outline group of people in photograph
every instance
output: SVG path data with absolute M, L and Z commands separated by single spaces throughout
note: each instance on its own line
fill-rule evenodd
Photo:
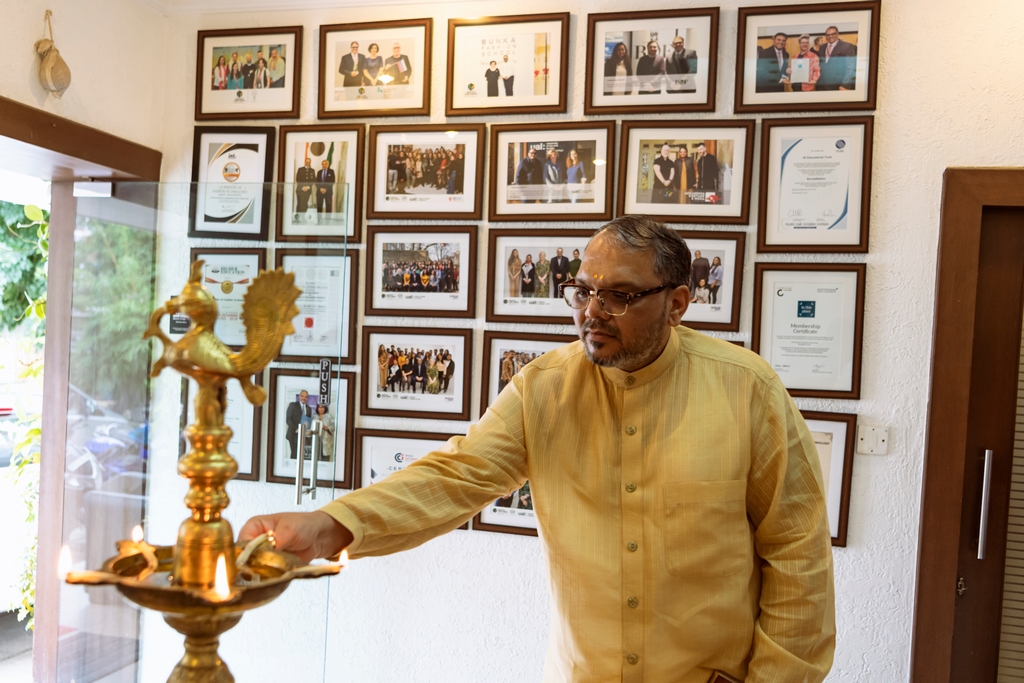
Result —
M 559 150 L 555 148 L 547 149 L 542 160 L 537 146 L 529 146 L 526 155 L 518 163 L 512 181 L 517 186 L 544 186 L 543 199 L 538 196 L 525 196 L 518 201 L 522 203 L 563 203 L 567 201 L 574 203 L 580 201 L 582 186 L 591 181 L 587 176 L 585 167 L 575 146 L 570 149 L 564 161 L 561 160 Z
M 420 149 L 409 146 L 391 145 L 388 150 L 387 167 L 387 194 L 406 194 L 419 193 L 433 190 L 442 191 L 449 195 L 464 194 L 465 170 L 465 145 L 455 145 L 451 148 Z
M 307 430 L 307 435 L 304 440 L 303 449 L 303 459 L 312 459 L 312 438 L 308 430 L 312 425 L 313 420 L 321 421 L 320 438 L 321 447 L 319 457 L 320 461 L 332 461 L 334 456 L 336 423 L 334 416 L 330 411 L 328 406 L 318 402 L 311 406 L 309 400 L 309 394 L 305 389 L 296 394 L 296 400 L 288 404 L 285 415 L 286 421 L 286 440 L 289 444 L 291 460 L 297 458 L 299 425 L 303 425 Z
M 563 255 L 563 248 L 557 248 L 555 257 L 549 260 L 545 251 L 538 251 L 538 261 L 534 263 L 532 254 L 526 254 L 525 260 L 520 259 L 518 249 L 513 249 L 507 263 L 508 285 L 508 296 L 515 298 L 551 298 L 560 297 L 559 286 L 575 277 L 581 265 L 580 252 L 574 248 L 572 260 Z
M 677 34 L 672 40 L 671 47 L 662 54 L 662 46 L 656 38 L 647 42 L 644 53 L 636 61 L 635 71 L 629 49 L 624 42 L 617 42 L 604 64 L 604 92 L 605 96 L 675 94 L 697 91 L 692 82 L 677 77 L 698 72 L 698 59 L 696 51 L 685 47 L 685 39 Z
M 694 152 L 692 156 L 686 142 L 675 143 L 665 142 L 653 163 L 654 180 L 652 184 L 651 203 L 701 203 L 712 204 L 721 203 L 720 166 L 718 159 L 709 152 L 705 141 L 693 142 Z
M 457 263 L 451 259 L 431 261 L 399 261 L 387 260 L 386 255 L 382 267 L 382 291 L 389 292 L 457 293 L 459 289 L 459 269 Z
M 246 50 L 243 62 L 239 60 L 239 50 L 233 51 L 229 58 L 222 54 L 218 57 L 212 71 L 211 88 L 215 90 L 237 90 L 271 88 L 281 88 L 285 87 L 286 65 L 285 58 L 279 54 L 280 47 L 269 47 L 269 58 L 265 58 L 263 49 L 257 49 L 254 57 L 251 48 L 239 48 Z
M 702 256 L 701 251 L 695 250 L 691 264 L 691 279 L 690 283 L 691 303 L 702 304 L 718 304 L 717 295 L 723 283 L 724 273 L 724 268 L 720 257 L 714 256 L 710 262 L 707 258 Z
M 785 32 L 775 32 L 770 46 L 758 47 L 756 89 L 759 93 L 791 91 L 796 92 L 853 90 L 856 86 L 857 46 L 841 39 L 837 26 L 829 26 L 824 34 L 813 38 L 807 32 L 797 37 L 797 49 L 792 54 L 786 49 L 791 37 Z
M 392 54 L 385 58 L 380 53 L 380 46 L 376 43 L 370 43 L 367 48 L 367 55 L 362 54 L 358 41 L 351 41 L 350 51 L 341 57 L 338 70 L 343 80 L 342 87 L 387 86 L 407 85 L 412 75 L 412 67 L 408 56 L 402 53 L 402 48 L 400 42 L 394 42 L 390 49 Z
M 429 349 L 397 348 L 393 345 L 389 348 L 379 345 L 377 362 L 379 370 L 378 385 L 380 391 L 400 393 L 416 393 L 418 388 L 421 394 L 442 394 L 448 392 L 450 383 L 455 371 L 455 365 L 450 351 L 443 349 Z
M 538 358 L 538 354 L 512 350 L 507 350 L 502 353 L 501 363 L 499 372 L 498 393 L 500 393 L 511 380 L 517 374 L 528 364 Z

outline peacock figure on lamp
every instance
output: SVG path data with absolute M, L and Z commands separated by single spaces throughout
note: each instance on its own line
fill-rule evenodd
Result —
M 161 612 L 168 624 L 184 635 L 186 652 L 169 679 L 169 683 L 231 682 L 235 680 L 217 653 L 219 636 L 239 622 L 244 611 L 266 604 L 282 593 L 291 580 L 337 574 L 339 565 L 304 565 L 295 555 L 275 550 L 272 538 L 260 537 L 243 548 L 236 546 L 231 525 L 221 514 L 230 502 L 224 485 L 237 474 L 237 463 L 225 450 L 233 432 L 224 424 L 227 380 L 239 380 L 248 401 L 258 406 L 266 401 L 266 391 L 251 381 L 279 352 L 285 336 L 295 333 L 291 321 L 300 312 L 295 303 L 302 291 L 294 286 L 294 275 L 280 270 L 262 272 L 250 285 L 243 300 L 242 320 L 246 330 L 246 346 L 235 354 L 212 332 L 219 313 L 215 299 L 203 285 L 203 261 L 193 262 L 189 280 L 181 292 L 153 312 L 143 338 L 157 337 L 165 346 L 151 373 L 156 378 L 166 366 L 195 380 L 199 388 L 194 402 L 196 421 L 185 430 L 192 449 L 178 464 L 178 472 L 190 481 L 185 501 L 192 515 L 181 523 L 175 546 L 149 546 L 140 538 L 117 542 L 118 555 L 106 561 L 100 571 L 70 572 L 65 580 L 75 584 L 114 584 L 130 601 Z M 163 316 L 181 312 L 191 317 L 190 329 L 176 342 L 159 329 Z

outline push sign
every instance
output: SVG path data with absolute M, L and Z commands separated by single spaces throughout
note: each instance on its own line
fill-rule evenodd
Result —
M 332 363 L 330 359 L 321 359 L 319 371 L 319 394 L 318 403 L 326 406 L 330 404 L 330 390 L 331 368 Z

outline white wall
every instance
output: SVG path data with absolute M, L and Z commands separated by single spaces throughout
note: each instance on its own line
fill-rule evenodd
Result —
M 847 548 L 835 550 L 839 647 L 830 681 L 906 681 L 908 676 L 928 382 L 939 203 L 943 170 L 949 166 L 1024 166 L 1024 41 L 1024 9 L 1017 0 L 965 4 L 956 0 L 887 0 L 883 7 L 871 225 L 871 253 L 866 257 L 756 256 L 752 238 L 747 256 L 741 338 L 749 340 L 753 261 L 868 261 L 862 401 L 797 400 L 803 408 L 859 413 L 862 423 L 892 427 L 889 456 L 856 456 Z M 429 672 L 451 681 L 538 681 L 547 626 L 546 587 L 537 540 L 476 532 L 456 532 L 412 552 L 389 558 L 362 560 L 330 584 L 330 605 L 324 606 L 325 582 L 293 586 L 280 601 L 247 617 L 225 641 L 224 655 L 240 680 L 281 680 L 327 664 L 329 681 L 402 681 L 426 679 Z M 445 37 L 448 17 L 571 10 L 570 113 L 539 118 L 582 120 L 586 12 L 639 9 L 626 0 L 548 2 L 523 0 L 514 4 L 489 2 L 172 17 L 166 21 L 141 8 L 116 20 L 130 31 L 102 28 L 93 10 L 77 25 L 64 18 L 57 39 L 79 77 L 60 113 L 163 150 L 165 180 L 187 182 L 190 170 L 196 29 L 303 24 L 305 37 L 301 123 L 315 122 L 318 25 L 432 15 L 435 22 L 432 122 L 443 121 Z M 170 544 L 183 510 L 184 483 L 174 474 L 178 380 L 162 377 L 154 415 L 150 539 Z M 722 0 L 717 115 L 686 118 L 732 118 L 737 0 Z M 167 217 L 161 237 L 161 296 L 180 288 L 190 247 L 182 218 Z M 229 517 L 238 525 L 251 513 L 289 508 L 290 489 L 278 485 L 235 482 Z M 181 650 L 157 617 L 149 616 L 144 651 L 144 680 L 162 680 Z M 25 49 L 4 46 L 22 61 L 0 73 L 0 93 L 30 102 L 40 95 L 29 85 L 28 38 Z M 137 59 L 153 68 L 138 82 L 127 84 L 112 62 Z M 142 123 L 135 111 L 111 104 L 142 98 L 159 119 Z M 464 424 L 403 420 L 402 429 L 459 430 Z M 19 25 L 35 27 L 42 6 L 32 1 L 33 10 L 13 13 Z M 156 55 L 149 43 L 163 20 L 168 22 L 165 48 Z M 394 420 L 357 418 L 358 427 L 396 427 Z M 476 368 L 480 367 L 481 322 L 475 322 Z M 67 18 L 72 2 L 53 4 Z M 513 122 L 521 117 L 495 116 L 486 120 Z M 321 621 L 330 613 L 328 642 Z M 659 1 L 643 9 L 680 5 Z M 387 320 L 388 324 L 421 324 L 411 320 Z M 385 322 L 359 317 L 361 325 Z

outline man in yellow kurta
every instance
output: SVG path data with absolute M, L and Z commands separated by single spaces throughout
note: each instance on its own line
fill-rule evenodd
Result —
M 677 233 L 644 217 L 625 216 L 601 228 L 587 247 L 578 276 L 565 288 L 581 340 L 545 354 L 518 373 L 475 426 L 381 484 L 346 495 L 313 513 L 287 513 L 254 518 L 241 530 L 244 539 L 274 528 L 279 544 L 306 559 L 333 555 L 346 546 L 352 558 L 403 551 L 454 529 L 479 510 L 530 481 L 550 575 L 552 636 L 545 669 L 544 683 L 701 683 L 734 680 L 750 683 L 818 683 L 832 664 L 835 634 L 831 549 L 818 456 L 806 425 L 776 374 L 755 354 L 679 326 L 689 301 L 690 253 Z

